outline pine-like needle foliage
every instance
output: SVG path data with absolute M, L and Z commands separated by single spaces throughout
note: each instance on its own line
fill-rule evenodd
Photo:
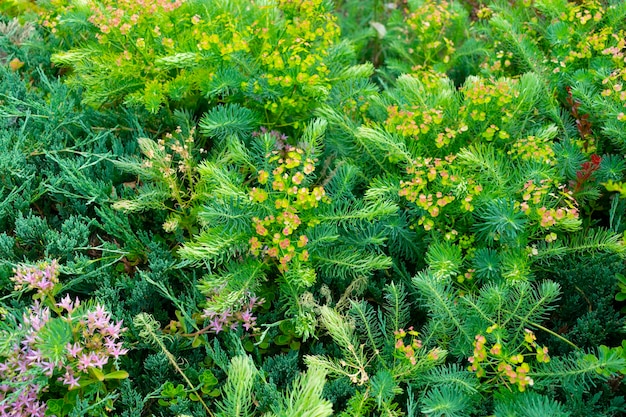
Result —
M 426 343 L 439 345 L 448 349 L 457 356 L 470 356 L 471 348 L 475 335 L 482 333 L 489 327 L 496 324 L 505 331 L 513 345 L 518 344 L 524 337 L 524 328 L 535 327 L 540 324 L 555 307 L 554 303 L 558 300 L 560 292 L 559 285 L 548 280 L 535 285 L 525 282 L 486 284 L 477 295 L 470 294 L 459 297 L 455 292 L 448 279 L 441 279 L 427 271 L 418 274 L 412 281 L 421 294 L 421 304 L 428 309 L 430 319 L 423 331 Z

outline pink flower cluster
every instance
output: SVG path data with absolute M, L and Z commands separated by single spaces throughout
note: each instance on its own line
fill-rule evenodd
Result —
M 74 337 L 74 343 L 68 343 L 65 347 L 67 361 L 64 367 L 64 375 L 57 379 L 71 389 L 79 387 L 80 374 L 88 374 L 90 368 L 96 368 L 102 370 L 104 366 L 108 364 L 111 357 L 115 360 L 127 353 L 128 349 L 123 348 L 123 343 L 119 340 L 122 329 L 122 320 L 115 323 L 111 320 L 110 314 L 100 305 L 96 305 L 94 309 L 81 314 L 80 302 L 77 298 L 73 303 L 68 295 L 55 305 L 67 312 L 67 316 L 62 318 L 71 324 Z
M 83 306 L 77 297 L 74 301 L 68 295 L 55 304 L 53 289 L 58 280 L 58 264 L 54 261 L 48 264 L 39 264 L 41 268 L 20 266 L 15 271 L 15 275 L 12 279 L 16 284 L 16 290 L 26 287 L 47 295 L 44 300 L 35 299 L 19 324 L 4 334 L 0 333 L 0 337 L 9 337 L 9 333 L 16 336 L 10 342 L 10 347 L 4 354 L 0 353 L 0 417 L 43 417 L 47 409 L 44 399 L 50 379 L 56 378 L 70 390 L 80 388 L 81 378 L 90 379 L 89 372 L 91 368 L 106 369 L 117 369 L 115 364 L 108 365 L 111 358 L 115 360 L 128 352 L 119 339 L 123 330 L 121 321 L 113 322 L 109 313 L 100 304 L 93 307 Z M 49 328 L 58 333 L 58 329 L 64 329 L 69 340 L 64 346 L 55 344 L 55 339 L 49 340 Z
M 50 309 L 43 306 L 36 300 L 28 314 L 24 316 L 24 323 L 18 326 L 15 333 L 22 333 L 22 340 L 15 342 L 5 357 L 0 357 L 0 417 L 44 417 L 47 408 L 45 403 L 39 400 L 46 387 L 41 384 L 41 378 L 46 376 L 51 377 L 58 364 L 46 360 L 36 346 L 39 341 L 37 334 L 50 320 Z
M 19 291 L 25 288 L 28 290 L 35 290 L 41 294 L 49 293 L 53 290 L 55 285 L 59 282 L 58 278 L 59 274 L 59 266 L 57 261 L 53 260 L 52 262 L 41 263 L 36 266 L 21 265 L 14 269 L 14 276 L 10 279 L 15 283 L 14 290 Z
M 210 320 L 208 330 L 217 334 L 228 329 L 234 330 L 241 324 L 243 328 L 247 331 L 253 330 L 256 325 L 256 317 L 252 314 L 253 309 L 263 304 L 266 301 L 248 293 L 237 311 L 234 311 L 230 308 L 220 312 L 213 310 L 209 307 L 203 310 L 202 318 Z M 207 302 L 210 307 L 213 303 L 208 297 Z

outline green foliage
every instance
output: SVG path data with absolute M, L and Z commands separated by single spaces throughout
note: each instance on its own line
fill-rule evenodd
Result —
M 295 380 L 291 391 L 288 395 L 284 397 L 283 401 L 276 404 L 273 408 L 273 412 L 271 416 L 281 417 L 293 416 L 306 417 L 304 416 L 319 417 L 324 417 L 331 416 L 333 411 L 332 404 L 327 400 L 321 398 L 322 391 L 324 387 L 326 372 L 320 368 L 311 368 Z
M 0 346 L 3 359 L 19 353 L 11 347 L 27 336 L 31 314 L 50 315 L 35 340 L 45 359 L 77 366 L 69 353 L 81 336 L 79 316 L 97 304 L 111 307 L 109 319 L 128 323 L 120 330 L 132 351 L 80 375 L 78 386 L 67 390 L 71 375 L 35 367 L 9 388 L 37 389 L 50 414 L 61 416 L 307 416 L 475 416 L 613 416 L 624 409 L 623 284 L 626 229 L 624 103 L 626 7 L 623 2 L 546 0 L 531 2 L 258 0 L 137 0 L 31 1 L 9 0 L 0 5 Z M 45 276 L 19 265 L 44 259 L 61 264 L 60 275 Z M 84 301 L 71 320 L 63 311 L 77 296 Z M 110 334 L 92 345 L 111 345 Z M 28 305 L 33 292 L 39 307 Z
M 428 416 L 432 416 L 459 417 L 468 415 L 465 411 L 468 405 L 468 398 L 457 392 L 452 388 L 444 386 L 442 389 L 437 388 L 430 390 L 426 396 L 421 400 L 421 412 Z
M 228 381 L 223 390 L 224 395 L 224 399 L 217 404 L 218 410 L 217 416 L 243 416 L 250 415 L 252 407 L 251 394 L 254 379 L 258 371 L 249 357 L 245 357 L 237 356 L 232 359 L 228 373 Z
M 559 298 L 560 288 L 558 284 L 547 280 L 534 286 L 526 282 L 506 283 L 492 283 L 484 285 L 477 294 L 456 295 L 449 278 L 438 278 L 429 271 L 425 271 L 414 277 L 413 282 L 421 294 L 421 301 L 429 313 L 430 318 L 423 333 L 426 344 L 436 344 L 450 350 L 454 355 L 465 356 L 476 336 L 489 328 L 499 328 L 503 338 L 513 346 L 518 346 L 525 337 L 525 328 L 537 326 L 555 306 L 551 305 Z
M 325 99 L 333 83 L 345 77 L 340 72 L 351 59 L 348 47 L 338 41 L 339 30 L 327 3 L 320 1 L 307 2 L 299 5 L 284 1 L 256 4 L 240 1 L 203 3 L 198 1 L 163 2 L 149 10 L 130 2 L 106 1 L 89 1 L 79 6 L 62 2 L 49 6 L 46 21 L 73 49 L 60 51 L 53 56 L 54 63 L 72 68 L 71 84 L 85 88 L 84 102 L 98 107 L 111 103 L 143 106 L 154 114 L 164 106 L 169 109 L 184 108 L 194 110 L 223 103 L 248 106 L 248 117 L 258 118 L 262 115 L 266 123 L 299 127 L 309 116 L 311 111 Z M 212 118 L 220 117 L 218 106 L 205 118 L 204 125 L 211 131 Z M 79 25 L 83 34 L 77 37 L 72 31 Z M 236 126 L 231 118 L 230 127 Z
M 553 279 L 560 283 L 563 293 L 562 297 L 564 301 L 558 311 L 553 314 L 550 321 L 553 329 L 560 329 L 561 333 L 581 348 L 590 349 L 602 344 L 612 346 L 620 344 L 622 339 L 623 318 L 614 306 L 616 290 L 619 280 L 619 276 L 623 273 L 624 267 L 620 257 L 599 255 L 581 257 L 576 255 L 565 256 L 560 260 L 554 260 L 550 263 L 558 268 L 551 272 L 541 272 L 541 276 Z M 557 343 L 551 350 L 568 351 L 569 347 Z
M 394 413 L 398 407 L 396 399 L 403 391 L 403 387 L 408 383 L 417 381 L 445 359 L 446 351 L 438 348 L 427 349 L 418 338 L 418 333 L 411 327 L 405 331 L 404 327 L 409 321 L 407 296 L 403 287 L 392 283 L 385 288 L 385 303 L 377 312 L 369 303 L 352 301 L 350 316 L 353 321 L 327 306 L 320 307 L 320 321 L 342 352 L 342 359 L 337 359 L 322 355 L 309 355 L 304 358 L 309 366 L 319 366 L 327 370 L 332 375 L 347 379 L 359 389 L 348 402 L 345 415 L 368 415 L 374 408 L 380 413 Z
M 537 417 L 546 415 L 564 417 L 572 415 L 564 409 L 563 405 L 545 396 L 533 393 L 528 393 L 515 398 L 512 402 L 500 403 L 496 406 L 495 411 L 496 416 L 537 416 Z

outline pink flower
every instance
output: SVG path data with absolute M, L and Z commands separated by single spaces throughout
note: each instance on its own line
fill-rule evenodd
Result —
M 93 367 L 92 360 L 92 356 L 84 353 L 83 352 L 78 359 L 77 365 L 77 369 L 82 372 L 86 372 L 88 368 Z
M 58 304 L 57 302 L 56 306 L 61 308 L 65 310 L 69 313 L 72 313 L 76 307 L 80 306 L 80 302 L 77 297 L 76 299 L 76 303 L 73 303 L 68 293 Z
M 124 349 L 122 348 L 123 344 L 120 342 L 121 343 L 116 343 L 111 340 L 110 340 L 105 343 L 105 346 L 107 349 L 108 354 L 112 356 L 116 359 L 118 359 L 120 355 L 125 355 L 128 351 L 128 349 Z
M 58 282 L 59 266 L 57 261 L 54 260 L 50 263 L 41 263 L 36 266 L 27 266 L 21 265 L 14 271 L 15 275 L 11 279 L 15 284 L 14 288 L 19 291 L 25 287 L 29 290 L 35 290 L 40 294 L 51 291 Z
M 79 378 L 76 378 L 73 372 L 70 368 L 66 368 L 66 372 L 62 378 L 60 377 L 57 379 L 60 381 L 65 385 L 69 385 L 69 390 L 72 390 L 74 388 L 79 388 L 80 386 L 79 382 Z
M 69 342 L 66 346 L 68 356 L 72 358 L 76 358 L 77 356 L 83 349 L 78 343 L 74 343 L 72 346 Z
M 109 316 L 107 311 L 100 305 L 96 305 L 95 310 L 88 313 L 87 316 L 87 323 L 88 327 L 92 330 L 97 329 L 101 329 L 105 328 L 108 324 L 109 320 Z
M 256 319 L 252 314 L 251 309 L 247 309 L 241 314 L 241 318 L 243 322 L 243 327 L 247 330 L 249 330 L 253 328 L 256 323 Z
M 120 335 L 120 333 L 122 329 L 122 321 L 118 321 L 115 325 L 109 324 L 102 329 L 101 333 L 106 336 L 110 336 L 115 339 L 117 339 Z
M 216 334 L 224 330 L 223 327 L 221 320 L 217 317 L 210 322 L 210 326 L 212 329 Z
M 103 353 L 98 353 L 92 352 L 91 355 L 91 359 L 93 366 L 102 369 L 104 365 L 108 364 L 108 356 Z

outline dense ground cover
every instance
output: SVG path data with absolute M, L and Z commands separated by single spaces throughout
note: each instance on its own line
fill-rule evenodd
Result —
M 626 186 L 626 1 L 546 0 L 515 2 L 413 0 L 384 2 L 377 0 L 4 0 L 0 7 L 0 416 L 498 416 L 625 416 Z

